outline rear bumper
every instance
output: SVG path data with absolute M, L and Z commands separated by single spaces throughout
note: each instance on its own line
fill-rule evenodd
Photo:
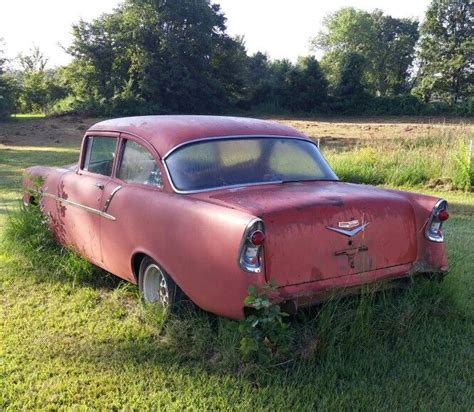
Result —
M 323 302 L 334 296 L 341 296 L 360 293 L 363 289 L 380 290 L 401 287 L 411 282 L 413 276 L 431 273 L 447 273 L 448 269 L 447 266 L 435 269 L 419 264 L 405 264 L 363 273 L 351 275 L 294 285 L 280 287 L 274 301 L 276 303 L 288 302 L 290 307 L 295 310 L 299 307 L 309 306 Z

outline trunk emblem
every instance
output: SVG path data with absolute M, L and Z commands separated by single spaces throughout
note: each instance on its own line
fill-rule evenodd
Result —
M 357 220 L 350 220 L 352 221 L 343 222 L 339 222 L 338 225 L 339 228 L 347 229 L 351 229 L 357 226 L 359 226 L 359 221 Z
M 356 235 L 362 231 L 371 223 L 367 222 L 358 227 L 354 228 L 354 223 L 359 226 L 359 221 L 357 220 L 353 220 L 355 221 L 347 222 L 339 222 L 339 228 L 338 228 L 327 226 L 327 229 L 351 237 Z M 345 225 L 348 224 L 348 226 L 343 226 L 341 225 Z M 343 229 L 342 227 L 346 228 L 348 229 Z

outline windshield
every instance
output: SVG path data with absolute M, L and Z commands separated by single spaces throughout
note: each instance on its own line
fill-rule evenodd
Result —
M 165 161 L 174 186 L 181 191 L 196 191 L 231 186 L 263 183 L 316 180 L 337 180 L 336 176 L 312 142 L 291 138 L 258 137 L 244 138 L 209 140 L 188 144 L 177 149 L 168 156 Z

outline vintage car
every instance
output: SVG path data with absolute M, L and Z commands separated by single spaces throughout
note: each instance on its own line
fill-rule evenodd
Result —
M 35 166 L 28 169 L 24 180 L 26 204 L 39 203 L 57 240 L 107 271 L 138 285 L 144 300 L 159 302 L 170 309 L 184 295 L 205 311 L 236 319 L 244 317 L 244 302 L 249 285 L 261 286 L 273 280 L 278 288 L 272 299 L 295 308 L 316 303 L 335 292 L 346 293 L 375 282 L 388 286 L 415 275 L 441 274 L 447 272 L 447 261 L 441 225 L 448 218 L 447 201 L 430 196 L 341 182 L 323 158 L 314 142 L 295 129 L 273 122 L 244 118 L 204 116 L 145 116 L 108 120 L 95 124 L 85 134 L 78 163 L 72 166 L 58 167 Z M 32 193 L 32 176 L 42 177 L 42 188 Z

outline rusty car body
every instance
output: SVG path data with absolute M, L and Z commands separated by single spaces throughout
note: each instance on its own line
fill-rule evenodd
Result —
M 294 307 L 312 304 L 319 301 L 331 291 L 343 292 L 376 282 L 388 283 L 415 275 L 445 273 L 448 267 L 441 225 L 448 217 L 446 201 L 430 196 L 341 182 L 330 169 L 314 143 L 295 129 L 276 123 L 254 119 L 206 116 L 145 116 L 107 120 L 94 125 L 85 133 L 78 164 L 62 167 L 35 166 L 26 170 L 24 204 L 39 202 L 53 232 L 60 243 L 72 248 L 94 264 L 119 277 L 138 284 L 145 300 L 158 301 L 170 307 L 182 292 L 198 306 L 209 312 L 235 319 L 244 317 L 244 301 L 249 285 L 261 286 L 272 279 L 279 286 L 273 300 L 280 302 L 291 302 Z M 38 198 L 31 192 L 33 175 L 44 180 Z

